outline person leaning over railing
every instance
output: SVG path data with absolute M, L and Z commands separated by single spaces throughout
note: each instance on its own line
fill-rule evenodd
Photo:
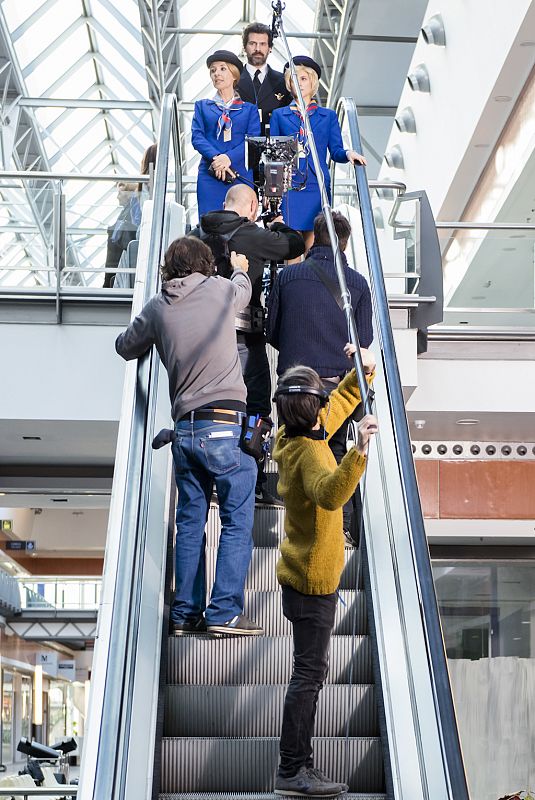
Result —
M 130 242 L 135 239 L 138 225 L 134 219 L 136 212 L 135 207 L 136 201 L 136 184 L 119 181 L 117 185 L 117 198 L 120 208 L 119 213 L 114 224 L 108 227 L 107 250 L 105 264 L 105 269 L 110 270 L 117 268 L 122 254 Z M 114 284 L 115 272 L 107 271 L 104 277 L 103 288 L 109 288 Z
M 270 123 L 270 136 L 283 135 L 298 136 L 299 148 L 299 165 L 292 181 L 292 190 L 283 198 L 282 211 L 285 222 L 292 227 L 302 231 L 307 249 L 312 245 L 314 219 L 322 207 L 318 180 L 316 175 L 304 122 L 297 103 L 276 109 L 272 113 Z M 330 176 L 327 164 L 327 151 L 334 161 L 340 163 L 365 164 L 366 160 L 362 155 L 344 147 L 339 123 L 335 112 L 331 109 L 319 107 L 314 98 L 318 88 L 321 75 L 321 68 L 314 60 L 307 56 L 295 56 L 293 59 L 300 88 L 309 118 L 330 201 Z M 285 77 L 286 85 L 296 99 L 297 93 L 293 84 L 288 61 L 285 65 Z
M 119 260 L 117 272 L 112 285 L 116 288 L 133 288 L 135 283 L 135 274 L 130 272 L 125 272 L 126 269 L 134 269 L 137 264 L 137 260 L 139 245 L 139 236 L 143 205 L 150 196 L 151 192 L 148 184 L 139 182 L 137 186 L 137 192 L 131 203 L 131 214 L 133 222 L 137 225 L 136 236 L 122 253 Z M 155 168 L 157 153 L 157 144 L 152 144 L 146 149 L 141 162 L 141 175 L 149 175 L 151 165 Z
M 328 672 L 328 656 L 337 603 L 337 592 L 344 563 L 344 540 L 342 534 L 342 506 L 353 493 L 365 469 L 368 440 L 377 430 L 377 420 L 371 415 L 366 415 L 358 425 L 358 440 L 337 466 L 329 445 L 329 439 L 351 414 L 361 400 L 354 369 L 329 396 L 318 374 L 307 366 L 294 366 L 285 372 L 278 381 L 275 397 L 280 423 L 273 455 L 279 470 L 278 490 L 284 500 L 286 511 L 284 526 L 285 534 L 277 567 L 277 578 L 282 587 L 283 614 L 292 623 L 294 651 L 292 675 L 285 698 L 280 745 L 280 760 L 275 785 L 275 794 L 303 797 L 334 797 L 347 791 L 347 785 L 334 782 L 314 767 L 312 740 L 318 696 Z M 373 378 L 375 362 L 372 352 L 361 349 L 363 365 L 369 381 Z M 346 344 L 345 351 L 348 358 L 356 351 L 354 346 Z
M 196 101 L 193 118 L 191 139 L 193 147 L 201 154 L 197 182 L 197 197 L 199 218 L 206 213 L 222 207 L 228 185 L 233 183 L 236 173 L 251 182 L 253 178 L 252 171 L 245 168 L 245 135 L 258 136 L 260 132 L 260 121 L 256 106 L 242 101 L 235 88 L 244 66 L 235 54 L 226 50 L 216 50 L 206 61 L 216 93 L 215 98 Z
M 232 254 L 233 272 L 229 280 L 213 275 L 213 256 L 207 245 L 193 237 L 182 237 L 172 242 L 165 255 L 161 292 L 154 296 L 116 341 L 116 351 L 127 360 L 139 358 L 155 345 L 168 374 L 175 432 L 166 441 L 171 441 L 178 491 L 176 549 L 175 594 L 171 614 L 175 634 L 180 635 L 206 632 L 233 635 L 255 635 L 263 632 L 260 627 L 243 615 L 245 581 L 253 546 L 252 536 L 256 466 L 254 458 L 240 449 L 241 424 L 246 410 L 246 391 L 241 372 L 234 325 L 235 314 L 247 306 L 251 295 L 251 285 L 246 273 L 248 266 L 245 256 Z M 221 527 L 215 577 L 209 604 L 206 608 L 205 565 L 205 528 L 213 483 L 218 496 Z

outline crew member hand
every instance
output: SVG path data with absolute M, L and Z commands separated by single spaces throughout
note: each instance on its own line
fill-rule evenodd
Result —
M 269 226 L 270 228 L 273 223 L 283 223 L 283 219 L 282 215 L 278 215 L 278 216 L 271 220 L 269 224 Z
M 243 254 L 237 254 L 236 251 L 232 251 L 230 255 L 230 262 L 233 269 L 240 269 L 247 273 L 249 268 L 249 263 L 247 257 Z
M 364 156 L 352 150 L 347 150 L 346 153 L 348 161 L 355 165 L 355 164 L 366 165 L 367 162 Z
M 377 419 L 372 414 L 367 414 L 360 421 L 357 426 L 358 434 L 358 440 L 356 446 L 357 450 L 363 455 L 366 455 L 368 446 L 369 439 L 377 432 L 378 428 Z
M 230 168 L 231 164 L 231 160 L 226 154 L 220 154 L 214 157 L 212 161 L 212 166 L 213 166 L 216 178 L 223 181 L 226 177 L 227 173 L 234 178 L 235 176 L 234 172 Z
M 375 370 L 376 362 L 373 352 L 365 348 L 360 348 L 362 362 L 365 374 L 371 374 Z M 344 352 L 349 359 L 351 360 L 356 351 L 356 346 L 350 343 L 346 343 L 344 347 Z

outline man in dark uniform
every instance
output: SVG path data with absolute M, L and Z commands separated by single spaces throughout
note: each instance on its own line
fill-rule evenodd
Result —
M 272 69 L 266 62 L 272 49 L 273 39 L 271 28 L 261 23 L 253 22 L 244 29 L 242 39 L 247 61 L 236 88 L 243 100 L 257 105 L 259 109 L 262 129 L 262 135 L 269 135 L 269 119 L 272 111 L 276 108 L 289 105 L 293 98 L 286 88 L 283 74 Z

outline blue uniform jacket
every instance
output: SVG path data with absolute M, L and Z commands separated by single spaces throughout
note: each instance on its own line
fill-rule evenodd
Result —
M 330 186 L 330 177 L 327 165 L 327 150 L 333 160 L 340 163 L 347 163 L 346 151 L 344 147 L 339 123 L 335 112 L 331 109 L 318 107 L 309 117 L 319 158 L 328 189 Z M 301 121 L 299 116 L 288 107 L 274 109 L 271 116 L 270 129 L 270 135 L 294 135 L 299 133 Z M 307 183 L 317 183 L 317 180 L 311 155 L 307 156 L 308 166 L 308 176 Z
M 232 137 L 230 141 L 224 141 L 223 131 L 218 140 L 217 135 L 218 120 L 222 112 L 211 98 L 195 101 L 191 138 L 193 147 L 201 154 L 197 184 L 197 196 L 199 211 L 199 217 L 208 212 L 222 209 L 224 197 L 230 186 L 208 175 L 208 169 L 214 156 L 224 153 L 231 159 L 231 168 L 252 182 L 252 170 L 245 170 L 245 136 L 260 136 L 260 121 L 257 106 L 245 102 L 238 111 L 231 111 L 232 127 Z

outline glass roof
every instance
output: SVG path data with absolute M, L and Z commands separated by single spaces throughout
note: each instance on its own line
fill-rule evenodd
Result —
M 18 0 L 2 0 L 0 17 L 13 46 L 23 95 L 30 98 L 147 101 L 149 96 L 138 0 Z M 114 109 L 38 107 L 27 112 L 40 140 L 48 163 L 40 163 L 39 169 L 65 173 L 138 174 L 143 151 L 154 141 L 155 120 L 150 109 Z M 0 283 L 31 286 L 53 284 L 50 231 L 53 185 L 39 185 L 36 204 L 33 199 L 36 189 L 31 191 L 19 181 L 10 181 L 8 185 L 0 184 L 0 250 L 4 270 L 17 269 L 9 278 L 3 270 Z M 248 8 L 249 18 L 271 24 L 272 12 L 270 0 L 256 0 L 244 5 L 243 0 L 178 0 L 179 26 L 200 32 L 180 35 L 183 101 L 192 101 L 213 94 L 204 60 L 213 49 L 225 48 L 241 54 L 241 31 L 245 25 L 244 10 Z M 104 266 L 107 226 L 113 223 L 118 212 L 114 183 L 66 182 L 69 247 L 74 266 Z M 284 14 L 285 30 L 289 33 L 314 29 L 316 0 L 292 0 Z M 292 53 L 311 53 L 313 40 L 289 38 Z M 280 70 L 286 58 L 277 39 L 269 63 Z M 187 143 L 187 174 L 195 175 L 198 156 Z M 72 282 L 100 285 L 102 275 L 78 275 Z M 236 34 L 204 34 L 202 30 L 236 30 Z M 21 168 L 14 162 L 4 168 Z M 102 235 L 88 234 L 99 229 Z M 186 122 L 190 111 L 185 109 Z

